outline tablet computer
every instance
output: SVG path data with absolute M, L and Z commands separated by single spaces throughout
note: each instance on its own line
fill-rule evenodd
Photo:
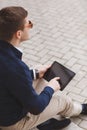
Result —
M 53 78 L 56 77 L 60 77 L 59 83 L 60 83 L 61 90 L 63 90 L 66 86 L 72 79 L 75 75 L 75 72 L 74 72 L 68 68 L 64 66 L 56 61 L 54 61 L 54 62 L 51 66 L 46 72 L 47 73 L 45 73 L 43 78 L 48 81 L 49 81 Z

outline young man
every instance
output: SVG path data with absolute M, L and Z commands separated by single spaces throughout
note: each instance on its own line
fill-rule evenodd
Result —
M 7 7 L 0 10 L 0 128 L 2 128 L 2 130 L 27 130 L 32 128 L 52 117 L 58 114 L 69 117 L 79 115 L 80 113 L 87 114 L 87 106 L 86 104 L 80 105 L 82 104 L 72 102 L 72 100 L 68 97 L 64 96 L 59 92 L 60 86 L 58 82 L 59 78 L 60 77 L 56 77 L 49 82 L 43 82 L 43 81 L 42 77 L 49 67 L 50 66 L 43 66 L 43 68 L 39 68 L 37 73 L 36 74 L 35 70 L 30 70 L 26 64 L 21 60 L 22 54 L 17 48 L 17 47 L 21 42 L 29 39 L 29 31 L 32 27 L 33 26 L 32 22 L 29 21 L 27 17 L 28 13 L 24 8 L 20 7 Z M 35 78 L 41 79 L 36 88 L 35 87 L 35 83 L 33 86 L 33 82 Z

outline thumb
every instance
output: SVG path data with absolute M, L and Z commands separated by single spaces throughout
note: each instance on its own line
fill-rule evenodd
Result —
M 60 77 L 56 77 L 53 79 L 57 80 L 60 80 Z

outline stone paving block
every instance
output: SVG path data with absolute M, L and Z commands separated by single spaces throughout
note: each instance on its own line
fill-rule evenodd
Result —
M 77 59 L 77 58 L 72 57 L 66 64 L 70 67 L 71 67 L 76 63 Z
M 84 66 L 80 69 L 87 72 L 87 66 Z
M 83 120 L 79 125 L 81 127 L 87 130 L 87 121 Z
M 32 46 L 32 41 L 25 41 L 27 42 L 22 42 L 24 43 L 20 46 L 23 47 L 25 50 L 25 48 L 28 49 L 34 49 L 34 46 Z
M 43 50 L 44 46 L 45 45 L 42 44 L 38 45 L 39 47 L 40 48 L 36 47 L 34 48 L 35 50 L 39 52 L 39 51 Z
M 66 60 L 65 60 L 61 58 L 61 59 L 58 57 L 52 56 L 50 60 L 53 61 L 57 61 L 62 64 L 64 65 L 66 62 Z
M 36 55 L 37 53 L 37 51 L 32 49 L 29 49 L 25 48 L 24 51 L 24 53 L 28 54 L 29 56 L 29 54 Z
M 86 86 L 87 88 L 87 78 L 85 78 L 83 77 L 80 82 L 76 85 L 76 87 L 81 88 L 83 91 Z
M 65 89 L 66 91 L 80 95 L 80 94 L 82 90 L 74 86 L 67 86 Z M 85 98 L 87 96 L 86 94 Z M 83 96 L 82 93 L 81 95 Z
M 81 59 L 85 61 L 87 60 L 87 55 L 85 55 L 87 52 L 85 52 L 84 56 L 83 54 L 75 54 L 75 56 L 77 59 Z
M 86 87 L 82 90 L 81 95 L 87 98 L 87 85 L 86 83 Z
M 62 48 L 61 51 L 62 53 L 66 54 L 70 49 L 70 47 L 68 46 L 66 46 Z M 64 43 L 63 41 L 62 45 Z
M 38 54 L 39 57 L 44 58 L 45 55 L 49 54 L 49 52 L 48 54 L 49 50 L 42 49 L 44 50 L 41 50 Z
M 87 61 L 82 59 L 80 60 L 78 60 L 77 64 L 78 62 L 78 64 L 87 66 Z
M 79 72 L 82 67 L 80 64 L 75 63 L 72 67 L 72 71 L 73 69 L 75 73 Z M 84 68 L 83 67 L 83 69 L 84 69 Z
M 25 58 L 29 59 L 27 60 L 39 61 L 40 57 L 36 57 L 35 55 L 27 54 L 26 53 Z
M 78 81 L 79 84 L 79 80 L 80 81 L 85 77 L 86 73 L 86 72 L 80 70 L 80 71 L 77 72 L 74 78 L 77 82 Z
M 72 117 L 71 120 L 72 122 L 78 125 L 81 123 L 82 119 L 79 117 Z
M 80 54 L 84 55 L 85 54 L 86 56 L 86 51 L 84 51 L 83 46 L 82 48 L 78 50 L 79 49 L 73 48 L 72 47 L 72 51 L 77 54 L 79 54 L 82 55 Z M 79 42 L 79 44 L 80 44 L 80 43 Z
M 74 93 L 71 93 L 71 92 L 67 95 L 69 96 L 74 100 L 78 102 L 84 103 L 82 102 L 84 102 L 86 98 L 81 96 Z
M 63 56 L 63 58 L 68 60 L 71 59 L 74 54 L 73 52 L 69 52 L 64 55 L 66 56 Z
M 56 57 L 60 58 L 64 55 L 63 54 L 56 52 L 51 51 L 47 54 L 49 54 Z
M 61 130 L 83 130 L 85 129 L 81 128 L 74 123 L 71 123 L 69 126 Z
M 85 120 L 87 121 L 87 115 L 80 115 L 80 117 L 79 115 L 80 119 Z

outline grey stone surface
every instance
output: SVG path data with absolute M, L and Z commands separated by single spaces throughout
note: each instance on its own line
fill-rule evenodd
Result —
M 29 19 L 34 23 L 34 27 L 33 28 L 30 32 L 30 40 L 23 43 L 21 47 L 22 48 L 24 52 L 23 59 L 30 67 L 37 64 L 50 64 L 55 60 L 59 61 L 61 63 L 67 67 L 71 68 L 72 70 L 76 72 L 76 76 L 74 78 L 66 88 L 64 92 L 70 96 L 75 100 L 81 102 L 87 102 L 87 93 L 86 95 L 87 89 L 87 1 L 85 0 L 24 0 L 10 0 L 12 1 L 6 0 L 0 0 L 0 9 L 3 7 L 12 5 L 22 6 L 26 8 L 29 12 Z M 77 118 L 76 122 L 72 123 L 68 128 L 64 129 L 65 130 L 74 130 L 72 129 L 81 130 L 87 130 L 87 119 L 81 116 Z M 79 126 L 77 127 L 74 123 L 75 123 Z
M 81 128 L 76 125 L 77 124 L 71 123 L 69 126 L 61 130 L 85 130 Z

